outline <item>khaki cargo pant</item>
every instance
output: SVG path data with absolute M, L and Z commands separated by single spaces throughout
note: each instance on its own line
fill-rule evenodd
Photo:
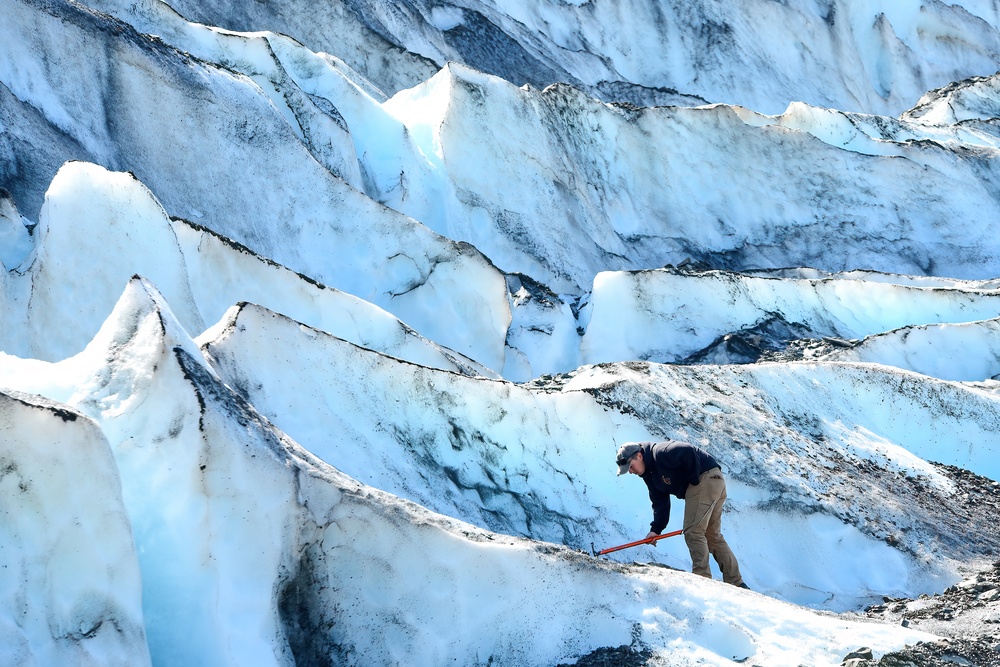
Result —
M 723 506 L 727 497 L 726 484 L 719 468 L 714 468 L 705 472 L 700 476 L 698 485 L 692 485 L 687 488 L 685 495 L 684 526 L 684 535 L 692 560 L 692 573 L 711 578 L 709 555 L 713 556 L 721 571 L 725 582 L 738 586 L 743 583 L 737 560 L 721 532 L 721 519 Z

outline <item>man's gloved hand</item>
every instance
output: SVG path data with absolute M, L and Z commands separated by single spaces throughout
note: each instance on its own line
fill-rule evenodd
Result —
M 650 531 L 644 539 L 647 539 L 658 536 L 661 533 L 655 533 L 657 532 Z M 650 544 L 655 547 L 656 546 L 656 542 L 651 542 Z

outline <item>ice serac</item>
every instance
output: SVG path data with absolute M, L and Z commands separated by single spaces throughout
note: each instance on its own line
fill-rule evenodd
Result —
M 860 273 L 771 276 L 767 273 L 743 273 L 662 269 L 653 271 L 600 273 L 594 280 L 594 290 L 583 317 L 588 323 L 580 348 L 584 364 L 637 359 L 665 362 L 686 360 L 724 336 L 777 321 L 792 325 L 802 338 L 834 337 L 848 339 L 860 338 L 911 325 L 958 323 L 994 317 L 1000 307 L 1000 291 L 977 283 L 957 280 L 925 283 L 905 277 Z
M 181 249 L 159 202 L 132 174 L 114 173 L 94 164 L 77 162 L 66 164 L 56 175 L 48 190 L 37 229 L 36 254 L 23 280 L 30 281 L 31 299 L 21 337 L 7 350 L 47 360 L 57 360 L 80 352 L 97 332 L 115 305 L 124 287 L 134 274 L 142 274 L 159 285 L 162 292 L 173 304 L 186 328 L 198 332 L 205 326 L 193 299 Z M 51 321 L 72 322 L 72 326 L 50 326 Z M 67 286 L 68 274 L 74 276 Z
M 383 105 L 401 121 L 426 155 L 433 156 L 432 170 L 441 183 L 434 200 L 404 194 L 390 203 L 441 233 L 474 244 L 506 272 L 527 274 L 559 293 L 581 293 L 599 271 L 658 267 L 692 258 L 713 267 L 741 269 L 808 265 L 833 272 L 864 268 L 898 273 L 985 278 L 1000 272 L 1000 247 L 982 222 L 1000 214 L 997 136 L 965 126 L 941 126 L 792 105 L 779 117 L 764 116 L 738 107 L 644 108 L 605 104 L 563 84 L 543 90 L 518 87 L 453 63 L 422 85 L 398 94 Z M 398 172 L 380 173 L 386 184 L 401 182 Z M 957 230 L 948 222 L 957 218 L 976 221 Z
M 928 92 L 920 98 L 915 106 L 903 114 L 900 118 L 930 125 L 939 124 L 951 125 L 960 124 L 967 127 L 982 129 L 995 135 L 997 131 L 989 121 L 1000 118 L 1000 72 L 989 76 L 971 77 Z
M 363 14 L 359 3 L 336 1 L 317 6 L 304 5 L 288 5 L 279 11 L 264 3 L 249 5 L 238 1 L 224 0 L 210 3 L 172 2 L 171 6 L 189 20 L 231 30 L 246 32 L 266 30 L 293 36 L 313 51 L 333 54 L 342 59 L 388 94 L 410 87 L 432 75 L 438 68 L 434 61 L 422 54 L 424 49 L 406 50 L 387 31 L 378 17 Z M 127 11 L 127 2 L 103 0 L 97 3 L 106 11 L 113 13 L 117 7 Z M 396 14 L 403 3 L 365 3 L 369 7 L 377 6 L 387 11 L 390 16 Z M 414 18 L 411 12 L 405 18 Z
M 468 377 L 407 363 L 301 326 L 288 318 L 247 303 L 198 341 L 220 377 L 297 442 L 322 459 L 367 484 L 419 503 L 425 507 L 496 531 L 582 547 L 596 534 L 626 534 L 627 528 L 599 508 L 613 498 L 610 492 L 587 481 L 605 476 L 609 445 L 596 434 L 614 430 L 604 410 L 585 395 L 554 396 L 533 392 L 509 382 Z
M 512 317 L 506 340 L 506 357 L 502 375 L 506 379 L 516 382 L 526 381 L 543 375 L 563 372 L 579 366 L 579 353 L 580 333 L 575 309 L 576 301 L 570 303 L 530 277 L 520 274 L 508 274 L 507 281 Z
M 88 4 L 126 22 L 142 33 L 151 34 L 174 48 L 204 61 L 216 64 L 251 78 L 285 118 L 302 144 L 323 167 L 355 188 L 363 189 L 363 181 L 355 143 L 357 139 L 354 121 L 359 107 L 378 106 L 374 98 L 385 99 L 381 93 L 339 59 L 327 53 L 313 53 L 287 35 L 256 31 L 239 33 L 187 21 L 168 4 L 149 0 L 122 5 L 118 2 L 97 0 Z
M 150 651 L 154 664 L 292 665 L 274 609 L 278 573 L 291 569 L 296 528 L 289 509 L 296 506 L 295 495 L 280 466 L 272 467 L 274 452 L 249 446 L 245 434 L 259 418 L 238 402 L 222 408 L 190 380 L 207 374 L 198 350 L 151 283 L 138 279 L 131 281 L 111 316 L 85 351 L 65 364 L 77 373 L 73 403 L 99 421 L 107 436 L 121 474 L 123 495 L 133 529 L 142 575 L 142 597 Z
M 645 106 L 678 100 L 734 103 L 776 114 L 791 101 L 890 115 L 898 114 L 928 89 L 970 76 L 994 71 L 1000 50 L 997 8 L 981 2 L 899 4 L 886 0 L 862 3 L 845 1 L 776 3 L 765 0 L 730 3 L 628 0 L 616 3 L 568 2 L 498 2 L 494 0 L 374 2 L 336 0 L 318 8 L 307 2 L 284 3 L 280 10 L 267 4 L 247 5 L 229 0 L 208 3 L 181 0 L 172 4 L 189 19 L 240 31 L 270 30 L 295 36 L 312 50 L 337 54 L 390 95 L 413 86 L 449 62 L 461 63 L 521 85 L 543 88 L 552 83 L 571 82 L 608 101 L 622 101 Z
M 71 407 L 35 395 L 0 389 L 0 497 L 4 498 L 0 531 L 0 663 L 8 665 L 102 665 L 126 667 L 151 664 L 146 644 L 139 568 L 117 470 L 108 442 L 96 423 Z
M 302 143 L 300 129 L 251 78 L 195 58 L 106 15 L 79 6 L 9 0 L 11 21 L 4 21 L 1 62 L 18 62 L 20 67 L 3 70 L 3 82 L 13 95 L 4 98 L 11 132 L 30 145 L 35 137 L 47 147 L 43 155 L 23 152 L 25 173 L 44 172 L 59 155 L 78 158 L 81 146 L 92 161 L 119 171 L 131 170 L 170 214 L 190 219 L 310 278 L 368 300 L 397 316 L 425 336 L 493 368 L 503 368 L 503 342 L 510 317 L 503 275 L 475 248 L 440 237 L 415 220 L 381 206 L 331 173 Z M 19 201 L 40 201 L 40 179 L 15 180 L 9 188 Z M 55 129 L 66 139 L 53 143 L 41 140 Z M 59 77 L 31 76 L 41 70 L 60 71 Z M 22 214 L 30 218 L 37 213 L 22 206 Z
M 205 321 L 216 322 L 234 303 L 251 300 L 281 310 L 287 315 L 385 353 L 434 366 L 472 374 L 496 375 L 479 363 L 431 342 L 379 307 L 298 274 L 200 226 L 178 219 L 171 222 L 152 193 L 130 174 L 114 173 L 87 162 L 66 163 L 52 183 L 33 239 L 38 252 L 21 272 L 2 276 L 12 291 L 9 301 L 0 299 L 10 317 L 27 321 L 24 328 L 7 327 L 0 336 L 5 351 L 52 361 L 82 351 L 116 304 L 126 283 L 138 273 L 158 285 L 187 331 L 202 332 Z M 73 322 L 74 326 L 50 326 L 52 321 Z M 64 281 L 70 266 L 75 279 Z M 30 292 L 30 300 L 19 296 L 20 292 Z
M 195 300 L 206 321 L 222 320 L 229 309 L 242 302 L 250 302 L 279 311 L 286 316 L 364 347 L 412 362 L 465 374 L 492 377 L 498 374 L 471 359 L 430 341 L 386 311 L 353 295 L 323 285 L 261 256 L 242 245 L 186 220 L 174 219 L 171 223 L 182 249 Z M 208 337 L 215 335 L 206 331 Z
M 498 275 L 487 298 L 440 299 L 452 263 L 475 275 L 489 270 L 413 220 L 381 207 L 383 202 L 453 240 L 469 241 L 505 272 L 524 274 L 560 293 L 586 291 L 597 271 L 650 268 L 693 258 L 730 268 L 808 265 L 835 271 L 865 266 L 892 272 L 982 277 L 1000 272 L 1000 249 L 984 225 L 967 224 L 960 235 L 947 224 L 952 219 L 989 220 L 999 215 L 995 146 L 984 145 L 983 133 L 874 116 L 866 118 L 793 105 L 779 120 L 729 106 L 648 109 L 605 103 L 567 85 L 524 89 L 456 63 L 379 107 L 356 75 L 280 36 L 222 34 L 186 23 L 169 11 L 108 6 L 141 28 L 58 5 L 43 9 L 9 0 L 16 9 L 5 45 L 25 71 L 41 68 L 39 52 L 64 71 L 76 72 L 80 59 L 63 52 L 65 43 L 79 43 L 101 67 L 79 72 L 79 79 L 51 78 L 42 90 L 20 71 L 8 72 L 10 133 L 47 146 L 45 155 L 18 151 L 26 172 L 44 170 L 57 155 L 76 157 L 84 146 L 95 162 L 133 171 L 154 191 L 171 214 L 190 219 L 316 280 L 372 301 L 439 343 L 497 369 L 502 368 L 497 333 L 507 319 Z M 452 337 L 474 313 L 478 338 L 495 344 L 487 353 L 465 348 Z M 39 196 L 37 180 L 13 180 L 19 202 Z M 57 24 L 23 46 L 33 18 Z M 955 23 L 937 22 L 935 35 L 955 46 Z M 854 25 L 846 9 L 828 16 L 841 29 Z M 77 80 L 87 81 L 89 99 L 79 101 L 71 89 Z M 98 26 L 112 26 L 130 38 L 112 41 Z M 173 137 L 184 136 L 197 150 L 177 152 Z M 67 138 L 53 143 L 38 116 Z M 112 44 L 124 57 L 110 61 L 100 44 Z M 925 11 L 905 32 L 922 35 Z M 886 16 L 899 26 L 911 17 L 886 11 Z M 993 18 L 976 19 L 964 17 L 987 31 Z M 424 323 L 417 316 L 430 308 L 437 316 Z M 367 197 L 346 184 L 360 179 Z M 152 118 L 163 131 L 145 132 Z M 129 105 L 110 103 L 127 94 Z M 138 30 L 158 31 L 156 40 Z M 700 7 L 709 17 L 719 8 Z
M 945 380 L 972 382 L 1000 379 L 1000 320 L 995 319 L 951 324 L 939 324 L 905 327 L 868 337 L 850 348 L 834 350 L 824 356 L 825 361 L 856 361 L 893 366 Z

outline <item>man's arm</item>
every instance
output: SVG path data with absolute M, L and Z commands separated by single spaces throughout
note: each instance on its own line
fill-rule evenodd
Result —
M 651 534 L 661 534 L 669 522 L 670 510 L 670 494 L 662 493 L 650 487 L 649 492 L 653 513 L 653 520 L 650 526 Z

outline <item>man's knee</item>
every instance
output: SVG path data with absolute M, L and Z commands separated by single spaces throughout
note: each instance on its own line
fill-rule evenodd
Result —
M 710 544 L 716 541 L 716 535 L 714 535 L 712 531 L 706 531 L 704 525 L 699 529 L 686 530 L 684 534 L 686 539 L 689 538 L 700 543 Z
M 696 531 L 684 531 L 684 538 L 689 549 L 700 547 L 706 548 L 707 549 L 709 545 L 709 541 L 704 533 L 700 533 Z

